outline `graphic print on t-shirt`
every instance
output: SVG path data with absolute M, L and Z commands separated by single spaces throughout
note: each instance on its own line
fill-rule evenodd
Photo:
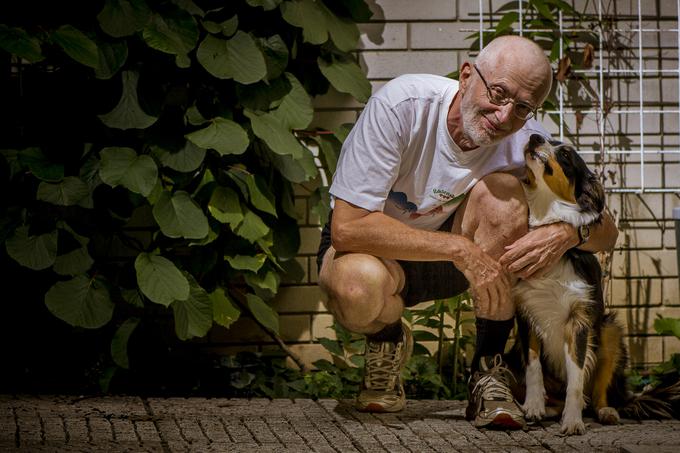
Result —
M 397 192 L 390 190 L 388 197 L 389 200 L 405 213 L 410 213 L 409 218 L 414 219 L 424 216 L 437 214 L 443 211 L 443 207 L 450 204 L 458 203 L 465 195 L 465 193 L 456 196 L 445 190 L 434 188 L 429 197 L 442 203 L 423 213 L 418 213 L 418 206 L 414 203 L 409 201 L 407 195 L 402 192 Z

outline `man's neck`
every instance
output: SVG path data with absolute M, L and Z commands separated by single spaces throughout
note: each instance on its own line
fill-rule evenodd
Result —
M 447 128 L 449 133 L 453 140 L 459 147 L 462 151 L 470 151 L 478 148 L 478 146 L 464 133 L 461 108 L 461 100 L 460 93 L 456 93 L 448 111 L 447 120 Z

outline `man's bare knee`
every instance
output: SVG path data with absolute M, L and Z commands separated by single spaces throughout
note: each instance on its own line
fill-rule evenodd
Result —
M 399 318 L 401 311 L 401 302 L 396 294 L 400 289 L 400 283 L 382 260 L 371 255 L 350 253 L 352 254 L 339 254 L 334 257 L 332 264 L 332 269 L 325 273 L 323 268 L 321 274 L 331 274 L 319 276 L 329 297 L 328 308 L 342 325 L 352 331 L 362 333 L 372 333 L 378 320 L 384 320 L 385 316 L 391 318 L 396 313 Z M 394 308 L 390 305 L 400 305 Z

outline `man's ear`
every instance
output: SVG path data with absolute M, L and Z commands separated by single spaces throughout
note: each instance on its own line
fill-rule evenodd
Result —
M 466 61 L 462 64 L 459 73 L 459 91 L 463 94 L 467 87 L 470 82 L 470 78 L 472 74 L 472 66 L 470 62 Z

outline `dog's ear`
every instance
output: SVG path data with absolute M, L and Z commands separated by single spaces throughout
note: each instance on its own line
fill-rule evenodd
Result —
M 577 202 L 583 211 L 587 211 L 595 213 L 600 213 L 603 211 L 605 203 L 605 196 L 603 187 L 596 175 L 586 169 L 587 173 L 576 188 L 576 194 Z

